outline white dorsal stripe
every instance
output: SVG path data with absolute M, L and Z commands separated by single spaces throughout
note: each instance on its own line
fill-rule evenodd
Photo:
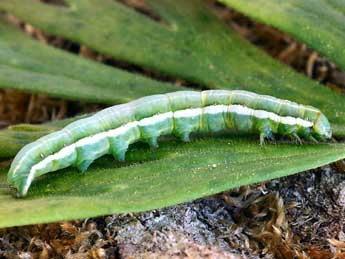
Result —
M 115 129 L 99 133 L 83 138 L 72 144 L 63 148 L 56 153 L 48 156 L 31 168 L 25 187 L 25 192 L 27 191 L 34 176 L 36 171 L 44 169 L 48 164 L 54 161 L 63 159 L 73 154 L 79 146 L 80 147 L 95 143 L 98 141 L 108 137 L 117 137 L 134 128 L 140 126 L 148 126 L 156 124 L 158 122 L 162 122 L 167 119 L 180 118 L 186 118 L 198 116 L 202 114 L 216 114 L 229 112 L 243 115 L 253 116 L 260 119 L 269 119 L 279 123 L 290 125 L 296 125 L 304 127 L 312 127 L 313 123 L 307 120 L 296 118 L 289 116 L 280 116 L 272 112 L 268 112 L 263 110 L 255 110 L 242 105 L 213 105 L 202 108 L 193 108 L 158 114 L 153 116 L 142 119 L 142 120 L 130 122 Z

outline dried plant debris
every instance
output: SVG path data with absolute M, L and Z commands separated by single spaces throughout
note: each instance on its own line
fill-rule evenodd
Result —
M 117 215 L 92 219 L 81 222 L 75 222 L 43 225 L 39 225 L 1 230 L 0 255 L 6 258 L 48 258 L 169 258 L 260 258 L 256 256 L 252 257 L 245 246 L 233 248 L 228 240 L 232 240 L 236 243 L 240 243 L 236 235 L 232 236 L 232 231 L 231 227 L 234 223 L 231 214 L 231 207 L 218 197 L 212 197 L 193 202 L 160 210 L 137 214 Z
M 28 227 L 5 229 L 0 231 L 1 235 L 0 242 L 0 258 L 37 258 L 41 259 L 50 258 L 108 258 L 112 258 L 107 255 L 107 249 L 113 246 L 115 242 L 109 239 L 105 240 L 105 236 L 96 228 L 96 224 L 92 222 L 91 223 L 87 222 L 77 222 L 43 225 L 36 225 Z
M 287 177 L 280 180 L 274 180 L 266 184 L 268 189 L 278 191 L 281 193 L 285 204 L 287 204 L 285 209 L 287 221 L 289 222 L 289 227 L 294 235 L 293 238 L 296 242 L 299 254 L 303 251 L 303 258 L 339 258 L 340 250 L 333 247 L 336 242 L 330 244 L 329 240 L 336 240 L 340 243 L 344 241 L 344 233 L 345 219 L 344 221 L 345 175 L 342 173 L 338 173 L 328 165 L 324 168 L 291 177 Z
M 215 10 L 216 14 L 238 33 L 258 47 L 262 49 L 275 58 L 290 66 L 296 70 L 303 73 L 309 77 L 330 87 L 340 91 L 345 91 L 345 72 L 338 69 L 335 64 L 323 57 L 313 50 L 309 48 L 304 44 L 298 42 L 289 36 L 269 26 L 251 19 L 225 6 L 214 0 L 207 0 L 206 2 Z
M 49 97 L 42 95 L 35 95 L 24 93 L 18 91 L 12 90 L 0 90 L 0 127 L 4 127 L 13 124 L 21 122 L 30 123 L 40 123 L 53 120 L 60 119 L 66 117 L 67 111 L 67 102 L 65 101 Z
M 50 97 L 45 95 L 23 93 L 15 90 L 0 90 L 0 128 L 19 123 L 39 123 L 61 119 L 74 116 L 78 114 L 92 113 L 106 107 L 104 105 L 96 104 L 87 104 L 80 102 L 67 101 L 57 98 Z
M 140 213 L 102 217 L 80 221 L 4 229 L 0 231 L 0 258 L 71 258 L 298 258 L 302 259 L 307 258 L 344 258 L 345 250 L 344 218 L 345 188 L 345 174 L 336 172 L 332 167 L 328 166 L 321 169 L 252 186 L 239 188 L 222 194 L 163 209 Z

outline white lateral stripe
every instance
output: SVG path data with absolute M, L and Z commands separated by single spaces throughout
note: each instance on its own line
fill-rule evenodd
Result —
M 204 108 L 203 113 L 210 114 L 215 114 L 224 113 L 228 111 L 228 107 L 230 106 L 224 105 L 214 105 L 212 106 L 208 106 Z
M 173 112 L 166 112 L 168 113 L 164 113 L 152 116 L 152 117 L 145 118 L 141 120 L 140 120 L 138 124 L 141 126 L 148 126 L 154 124 L 158 122 L 161 122 L 169 118 L 173 119 Z
M 289 125 L 298 125 L 296 119 L 293 117 L 288 116 L 286 117 L 281 117 L 281 123 Z
M 295 118 L 296 120 L 296 124 L 300 125 L 304 127 L 312 127 L 313 125 L 313 123 L 307 120 L 304 120 L 300 118 Z
M 83 138 L 72 144 L 63 148 L 55 154 L 48 156 L 31 168 L 25 187 L 25 190 L 27 190 L 36 171 L 45 168 L 47 165 L 55 160 L 59 160 L 68 157 L 74 152 L 75 152 L 77 147 L 82 147 L 82 146 L 95 143 L 100 140 L 109 137 L 117 137 L 138 126 L 149 126 L 161 121 L 171 118 L 185 118 L 199 116 L 203 113 L 210 114 L 216 114 L 229 112 L 244 115 L 253 116 L 260 119 L 265 119 L 267 118 L 276 122 L 291 125 L 298 125 L 304 127 L 312 127 L 313 123 L 309 121 L 289 116 L 280 116 L 272 112 L 268 112 L 263 110 L 255 110 L 242 105 L 214 105 L 201 108 L 194 108 L 159 114 L 136 121 L 130 122 L 124 125 L 114 129 Z
M 116 137 L 139 125 L 142 126 L 146 126 L 153 125 L 158 122 L 172 117 L 179 118 L 197 116 L 201 114 L 202 110 L 201 108 L 195 108 L 193 109 L 188 109 L 177 111 L 173 113 L 171 112 L 155 115 L 151 117 L 145 118 L 141 120 L 128 123 L 118 128 L 96 134 L 79 140 L 75 143 L 63 148 L 58 152 L 54 154 L 47 157 L 43 160 L 34 166 L 33 168 L 37 166 L 46 160 L 51 160 L 60 159 L 66 157 L 74 152 L 75 148 L 94 143 L 98 141 L 107 137 Z M 203 113 L 212 114 L 224 113 L 228 111 L 232 113 L 243 115 L 250 115 L 262 119 L 268 118 L 276 122 L 282 123 L 290 125 L 297 125 L 305 127 L 311 127 L 314 123 L 301 119 L 288 116 L 284 117 L 279 116 L 273 113 L 262 110 L 254 110 L 242 105 L 232 105 L 228 106 L 224 105 L 214 105 L 212 106 L 205 107 Z
M 301 119 L 302 118 L 296 118 L 289 116 L 280 116 L 272 112 L 268 112 L 263 110 L 257 110 L 251 109 L 245 106 L 239 105 L 230 105 L 229 108 L 229 112 L 232 112 L 238 114 L 244 115 L 253 116 L 260 119 L 265 119 L 267 118 L 273 121 L 280 123 L 291 125 L 298 125 L 304 127 L 312 127 L 313 123 L 309 121 Z
M 233 113 L 235 113 L 241 115 L 245 115 L 252 116 L 254 111 L 254 110 L 249 108 L 245 106 L 239 105 L 231 105 L 229 106 L 228 107 L 228 112 Z
M 201 115 L 202 111 L 202 108 L 192 108 L 188 109 L 175 111 L 173 115 L 175 119 L 176 118 L 186 118 L 193 117 Z

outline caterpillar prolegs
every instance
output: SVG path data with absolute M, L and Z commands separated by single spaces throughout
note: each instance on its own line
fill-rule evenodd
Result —
M 242 132 L 259 133 L 261 143 L 267 138 L 277 135 L 317 140 L 325 140 L 331 138 L 331 127 L 326 117 L 316 108 L 264 95 L 260 95 L 245 91 L 210 90 L 201 92 L 191 91 L 182 91 L 159 95 L 148 96 L 125 104 L 116 105 L 101 111 L 90 117 L 73 122 L 60 130 L 45 136 L 22 148 L 13 161 L 8 174 L 8 182 L 18 190 L 18 196 L 25 196 L 32 182 L 35 178 L 44 174 L 71 166 L 75 166 L 84 172 L 94 160 L 109 153 L 119 160 L 124 160 L 129 145 L 140 140 L 146 142 L 155 147 L 157 146 L 157 138 L 162 135 L 174 134 L 184 141 L 188 141 L 190 132 L 216 132 L 226 129 L 235 129 Z

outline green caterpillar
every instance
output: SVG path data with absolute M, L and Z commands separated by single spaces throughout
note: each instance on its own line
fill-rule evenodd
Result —
M 35 178 L 44 174 L 71 166 L 76 166 L 81 171 L 85 171 L 94 160 L 109 153 L 119 160 L 124 160 L 129 145 L 140 140 L 149 143 L 152 147 L 157 147 L 157 138 L 162 135 L 173 134 L 184 141 L 188 141 L 191 132 L 216 132 L 226 129 L 235 129 L 242 132 L 260 133 L 260 143 L 262 144 L 265 138 L 270 138 L 274 135 L 288 136 L 300 140 L 300 137 L 309 140 L 325 140 L 331 138 L 331 128 L 327 119 L 318 109 L 288 101 L 244 91 L 209 90 L 200 92 L 192 91 L 182 91 L 159 95 L 148 96 L 125 104 L 114 106 L 101 111 L 90 117 L 73 122 L 59 131 L 49 134 L 22 148 L 13 161 L 8 174 L 8 182 L 18 190 L 18 196 L 25 196 L 32 182 Z

